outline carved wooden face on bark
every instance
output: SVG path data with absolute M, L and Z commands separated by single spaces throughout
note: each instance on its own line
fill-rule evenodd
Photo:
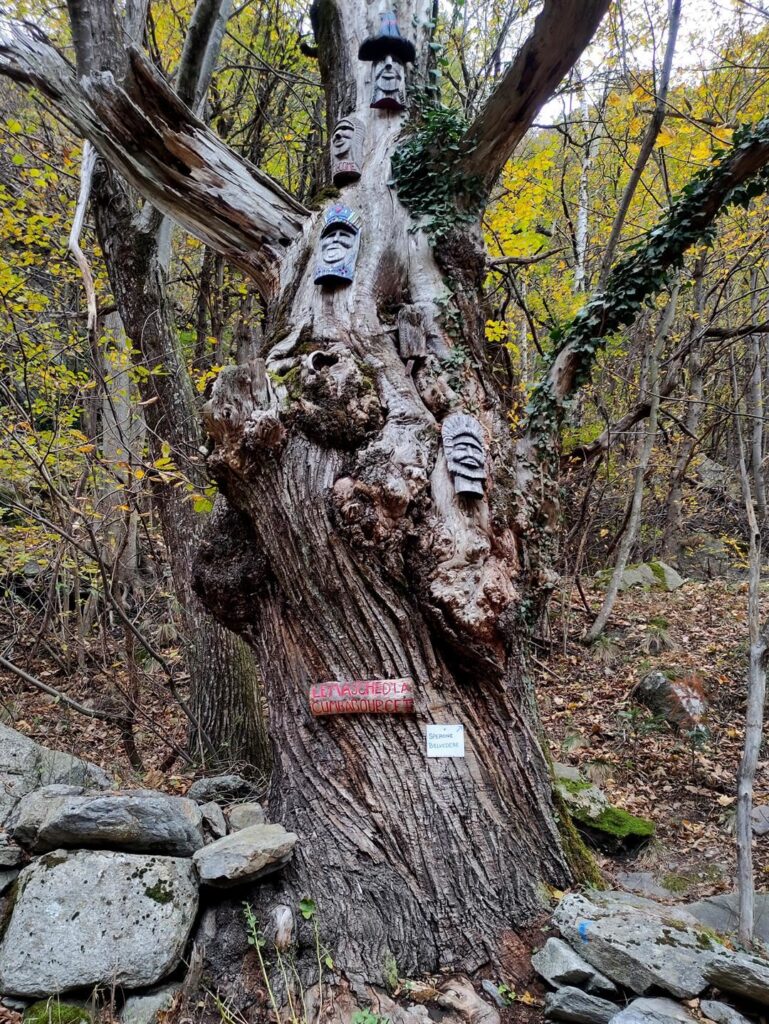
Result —
M 360 215 L 343 204 L 335 204 L 326 211 L 324 225 L 319 242 L 319 249 L 314 278 L 315 283 L 330 286 L 350 283 L 353 278 L 360 240 Z
M 370 105 L 373 108 L 401 111 L 406 109 L 405 70 L 403 65 L 392 55 L 386 55 L 383 59 L 374 63 L 373 68 L 374 78 L 372 98 Z
M 456 494 L 474 497 L 483 497 L 486 476 L 486 453 L 483 429 L 480 423 L 475 417 L 462 413 L 457 413 L 447 416 L 442 425 L 442 437 L 449 470 L 452 476 Z
M 334 185 L 341 186 L 357 181 L 361 176 L 362 148 L 364 137 L 364 125 L 356 118 L 348 117 L 339 121 L 335 128 L 331 142 L 332 173 Z

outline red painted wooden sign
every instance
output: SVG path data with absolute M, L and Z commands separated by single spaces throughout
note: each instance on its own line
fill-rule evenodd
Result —
M 400 679 L 378 680 L 330 681 L 313 685 L 309 692 L 310 708 L 313 715 L 364 713 L 399 714 L 414 713 L 413 682 L 409 677 Z

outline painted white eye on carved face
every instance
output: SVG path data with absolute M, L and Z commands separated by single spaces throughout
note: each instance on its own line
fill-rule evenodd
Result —
M 354 126 L 348 121 L 342 121 L 337 125 L 332 138 L 332 151 L 334 156 L 338 158 L 349 152 L 354 132 Z
M 375 74 L 375 81 L 378 88 L 384 92 L 395 92 L 401 87 L 403 80 L 403 67 L 391 56 L 386 56 L 383 61 L 378 64 Z
M 324 262 L 331 265 L 343 262 L 354 243 L 355 237 L 355 232 L 343 226 L 331 228 L 321 239 L 321 250 Z

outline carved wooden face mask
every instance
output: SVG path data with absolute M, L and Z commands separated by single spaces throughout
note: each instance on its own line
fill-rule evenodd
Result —
M 476 497 L 483 496 L 486 477 L 486 454 L 483 428 L 476 418 L 464 413 L 456 413 L 446 417 L 442 425 L 442 438 L 449 471 L 452 475 L 456 494 Z
M 335 204 L 326 211 L 324 226 L 320 236 L 318 257 L 314 279 L 316 284 L 330 285 L 350 283 L 353 279 L 360 241 L 360 215 L 343 204 Z
M 360 121 L 354 118 L 344 118 L 338 122 L 334 131 L 331 142 L 332 177 L 335 185 L 340 186 L 356 181 L 360 178 L 361 153 L 364 135 L 364 126 Z
M 345 226 L 337 226 L 321 237 L 321 251 L 323 262 L 330 267 L 343 263 L 347 258 L 355 243 L 356 231 Z
M 374 78 L 372 100 L 370 106 L 377 109 L 400 110 L 406 110 L 405 70 L 402 64 L 392 55 L 386 55 L 383 60 L 375 62 L 373 66 Z
M 377 34 L 364 40 L 359 49 L 359 59 L 372 62 L 374 75 L 373 92 L 370 106 L 374 108 L 400 111 L 406 109 L 405 72 L 405 64 L 416 60 L 416 52 L 414 44 L 400 35 L 395 11 L 381 11 L 380 16 L 380 28 Z

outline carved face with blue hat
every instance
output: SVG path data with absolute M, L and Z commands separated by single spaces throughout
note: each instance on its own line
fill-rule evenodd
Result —
M 314 278 L 315 284 L 330 285 L 346 284 L 352 281 L 360 243 L 361 215 L 340 202 L 327 209 L 324 218 L 324 225 L 320 235 L 318 256 Z

